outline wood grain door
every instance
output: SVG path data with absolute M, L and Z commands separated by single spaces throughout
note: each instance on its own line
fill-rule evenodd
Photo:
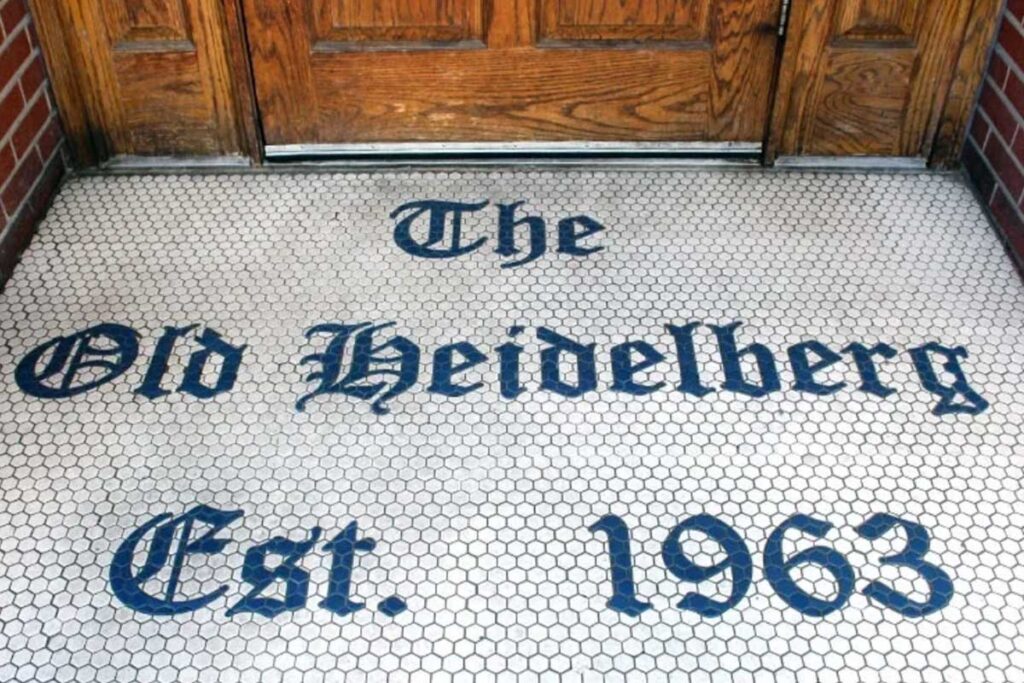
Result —
M 33 13 L 38 21 L 66 123 L 82 158 L 93 160 L 119 155 L 228 155 L 246 152 L 246 124 L 242 107 L 247 85 L 232 68 L 228 35 L 233 3 L 216 0 L 32 0 Z M 87 136 L 89 145 L 80 141 Z
M 262 126 L 267 144 L 439 141 L 661 141 L 762 142 L 769 113 L 781 0 L 244 0 Z
M 858 155 L 928 157 L 956 69 L 973 3 L 962 0 L 793 0 L 773 125 L 771 154 L 837 156 Z

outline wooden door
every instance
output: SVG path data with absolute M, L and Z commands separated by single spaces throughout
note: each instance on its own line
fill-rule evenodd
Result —
M 263 131 L 268 144 L 440 141 L 692 141 L 761 143 L 770 108 L 781 0 L 244 0 Z
M 928 157 L 960 55 L 972 3 L 962 0 L 793 0 L 773 125 L 771 154 L 843 156 L 852 155 Z
M 248 69 L 233 58 L 230 31 L 233 21 L 238 29 L 237 54 L 245 59 L 240 20 L 235 0 L 32 0 L 33 13 L 38 24 L 66 125 L 81 159 L 88 163 L 119 155 L 179 155 L 220 156 L 250 152 L 256 127 L 247 119 Z

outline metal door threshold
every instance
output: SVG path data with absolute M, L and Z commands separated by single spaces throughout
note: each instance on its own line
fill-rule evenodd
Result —
M 776 167 L 786 169 L 813 170 L 844 170 L 883 171 L 887 172 L 900 171 L 918 171 L 927 169 L 927 159 L 918 157 L 876 156 L 781 156 L 775 162 Z
M 99 169 L 103 171 L 162 171 L 171 170 L 180 172 L 201 169 L 225 170 L 249 168 L 251 164 L 250 158 L 239 155 L 181 156 L 159 156 L 120 155 L 107 160 Z
M 639 159 L 710 159 L 754 162 L 760 160 L 762 145 L 756 142 L 530 142 L 441 142 L 267 145 L 265 149 L 266 158 L 271 162 L 368 161 L 463 161 L 467 160 L 484 161 L 570 161 L 576 159 L 628 160 Z

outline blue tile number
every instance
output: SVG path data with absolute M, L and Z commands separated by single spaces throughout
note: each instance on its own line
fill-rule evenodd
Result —
M 849 561 L 835 549 L 821 545 L 812 546 L 788 557 L 784 554 L 784 541 L 788 532 L 800 532 L 820 540 L 834 527 L 829 522 L 799 513 L 787 519 L 770 534 L 764 550 L 764 576 L 774 591 L 788 606 L 809 617 L 822 617 L 844 608 L 855 589 L 855 570 Z M 695 612 L 705 618 L 718 618 L 742 601 L 753 582 L 753 560 L 745 542 L 734 529 L 713 516 L 702 514 L 687 519 L 671 530 L 662 547 L 662 562 L 681 583 L 698 584 L 728 571 L 732 582 L 729 598 L 721 601 L 693 592 L 687 593 L 677 605 L 679 609 Z M 864 539 L 877 540 L 899 527 L 907 535 L 907 542 L 903 550 L 880 560 L 881 565 L 911 568 L 928 583 L 930 596 L 924 601 L 916 601 L 880 581 L 871 581 L 862 592 L 870 599 L 908 618 L 919 618 L 936 612 L 948 605 L 954 594 L 953 582 L 947 572 L 923 559 L 930 547 L 930 538 L 926 529 L 919 524 L 883 513 L 874 515 L 854 530 Z M 633 573 L 629 526 L 621 518 L 608 514 L 589 530 L 606 533 L 612 595 L 607 604 L 608 608 L 636 618 L 653 606 L 638 598 Z M 685 531 L 700 532 L 719 545 L 726 556 L 721 562 L 708 566 L 698 565 L 684 553 L 680 541 Z M 830 575 L 835 586 L 834 597 L 825 598 L 804 590 L 793 577 L 795 570 L 812 564 Z
M 651 603 L 636 599 L 636 587 L 633 575 L 633 562 L 631 553 L 629 528 L 622 519 L 608 514 L 589 528 L 593 532 L 602 532 L 607 535 L 609 556 L 611 570 L 612 596 L 608 601 L 607 607 L 631 616 L 637 616 L 652 608 Z
M 908 617 L 922 617 L 941 610 L 949 603 L 954 592 L 952 580 L 944 570 L 923 559 L 930 549 L 930 538 L 926 529 L 921 525 L 882 513 L 873 516 L 858 527 L 857 531 L 861 536 L 870 540 L 878 539 L 896 528 L 901 528 L 907 536 L 907 543 L 902 551 L 882 559 L 881 564 L 908 568 L 917 572 L 929 585 L 929 598 L 923 602 L 914 601 L 880 581 L 872 581 L 863 592 L 871 599 Z
M 718 617 L 738 604 L 746 594 L 752 582 L 753 572 L 753 560 L 745 543 L 736 531 L 720 520 L 710 515 L 702 514 L 690 518 L 675 527 L 671 532 L 663 545 L 662 558 L 668 570 L 683 583 L 700 583 L 726 571 L 730 572 L 732 583 L 731 595 L 724 601 L 717 601 L 697 593 L 687 593 L 677 605 L 681 609 L 695 612 L 706 617 Z M 683 552 L 680 541 L 683 533 L 691 530 L 703 533 L 720 545 L 726 554 L 726 559 L 712 566 L 704 567 L 696 564 Z
M 843 555 L 834 549 L 823 546 L 814 546 L 803 550 L 787 559 L 783 553 L 783 541 L 788 530 L 794 529 L 819 539 L 824 537 L 834 527 L 829 522 L 804 515 L 795 515 L 778 527 L 768 538 L 764 555 L 765 575 L 768 582 L 782 599 L 790 606 L 808 616 L 822 617 L 842 608 L 850 598 L 854 589 L 855 577 L 853 568 Z M 803 590 L 792 577 L 793 570 L 808 564 L 819 566 L 832 576 L 837 587 L 836 594 L 831 600 L 823 599 Z

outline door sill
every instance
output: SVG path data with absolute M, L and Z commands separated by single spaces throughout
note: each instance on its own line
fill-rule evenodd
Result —
M 237 155 L 209 156 L 150 156 L 120 155 L 111 158 L 101 165 L 100 170 L 107 171 L 145 171 L 152 170 L 156 171 L 179 170 L 212 169 L 230 169 L 247 168 L 251 166 L 251 161 L 248 157 Z
M 272 162 L 390 160 L 398 161 L 421 160 L 531 160 L 553 159 L 564 160 L 594 158 L 609 159 L 649 159 L 672 158 L 721 159 L 760 159 L 762 144 L 755 142 L 603 142 L 442 142 L 267 145 L 265 149 L 266 158 Z
M 780 156 L 775 163 L 776 168 L 842 170 L 918 171 L 927 169 L 927 162 L 925 158 L 911 157 L 867 156 Z

